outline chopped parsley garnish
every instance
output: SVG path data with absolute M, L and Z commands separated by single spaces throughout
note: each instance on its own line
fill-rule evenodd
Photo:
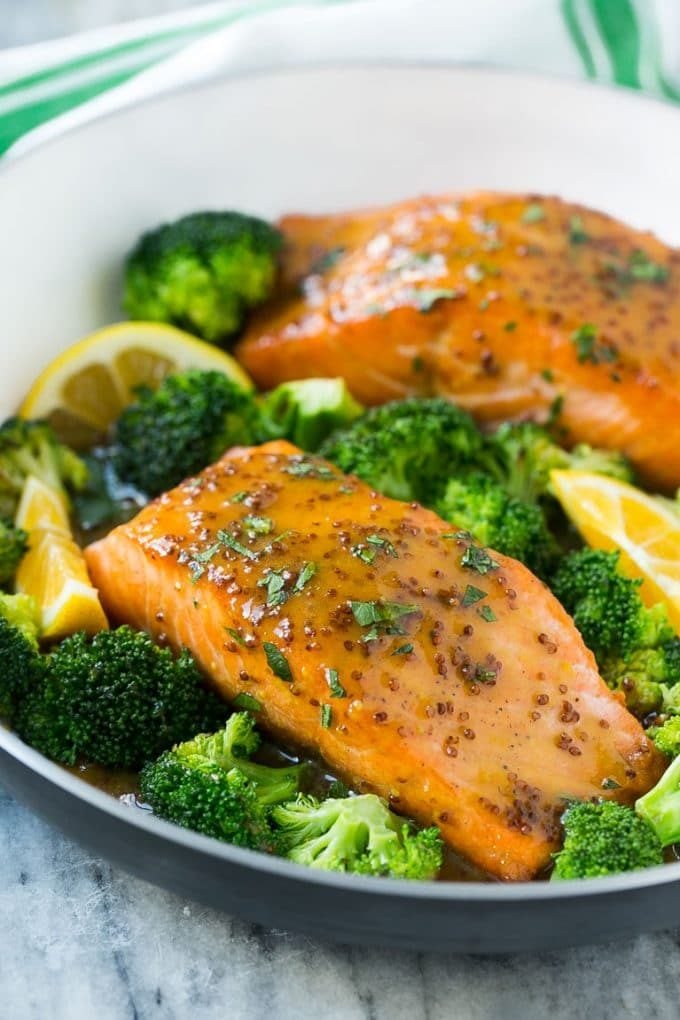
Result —
M 545 217 L 545 213 L 543 207 L 537 203 L 532 203 L 527 206 L 522 215 L 521 219 L 523 223 L 529 224 L 542 221 Z
M 383 551 L 386 555 L 394 558 L 398 558 L 398 554 L 393 544 L 387 539 L 377 534 L 372 534 L 366 537 L 366 543 L 373 548 L 368 548 L 362 542 L 351 547 L 351 553 L 365 563 L 369 565 L 373 563 L 379 550 Z
M 350 605 L 355 620 L 360 626 L 369 628 L 361 640 L 365 643 L 376 639 L 383 635 L 402 635 L 406 633 L 399 621 L 403 617 L 419 612 L 419 607 L 415 605 L 392 602 L 378 601 L 363 602 L 359 601 L 350 601 Z
M 466 568 L 475 571 L 480 574 L 484 575 L 491 571 L 498 569 L 499 563 L 493 559 L 489 553 L 485 548 L 471 544 L 465 550 L 461 557 L 461 565 Z
M 241 710 L 246 710 L 254 712 L 259 712 L 262 708 L 262 704 L 258 699 L 247 693 L 242 692 L 235 697 L 232 702 L 234 708 Z
M 217 536 L 221 544 L 252 561 L 257 559 L 259 554 L 245 546 L 232 535 L 224 530 L 219 530 Z
M 468 607 L 487 597 L 487 592 L 474 586 L 467 584 L 461 603 L 461 607 Z
M 327 729 L 330 727 L 332 719 L 332 707 L 328 704 L 323 704 L 320 706 L 321 728 Z
M 546 381 L 550 383 L 554 382 L 554 375 L 553 371 L 549 368 L 545 368 L 541 370 L 541 377 Z
M 517 321 L 509 321 L 504 324 L 503 329 L 507 332 L 514 332 L 517 327 Z
M 300 592 L 312 578 L 316 574 L 317 566 L 314 562 L 308 562 L 303 565 L 300 571 L 294 587 L 294 592 Z
M 390 654 L 395 655 L 407 655 L 413 652 L 414 648 L 413 644 L 409 642 L 399 646 Z
M 367 537 L 366 541 L 371 545 L 382 550 L 389 556 L 393 558 L 398 558 L 398 554 L 393 544 L 388 540 L 377 534 L 372 534 Z
M 241 503 L 245 501 L 249 494 L 246 490 L 241 490 L 232 495 L 229 502 L 232 503 Z
M 266 605 L 271 608 L 282 605 L 286 600 L 288 596 L 285 587 L 284 569 L 270 569 L 257 583 L 257 587 L 265 587 L 267 591 Z
M 644 251 L 638 249 L 632 252 L 628 261 L 628 271 L 630 276 L 633 280 L 647 282 L 658 283 L 662 283 L 667 281 L 669 274 L 669 267 L 655 263 L 648 257 Z
M 338 698 L 346 697 L 346 692 L 340 681 L 338 671 L 335 669 L 329 668 L 325 670 L 325 677 L 330 691 L 331 697 Z
M 229 634 L 236 643 L 242 646 L 246 645 L 245 641 L 241 635 L 237 630 L 233 628 L 225 627 L 225 631 Z
M 620 785 L 615 779 L 611 777 L 607 777 L 602 781 L 601 786 L 604 789 L 608 790 L 619 789 Z
M 292 594 L 300 592 L 316 573 L 317 567 L 315 563 L 309 562 L 303 565 L 299 573 L 296 581 L 291 591 L 286 591 L 286 576 L 289 572 L 286 568 L 270 569 L 257 583 L 257 587 L 265 587 L 267 591 L 266 605 L 271 608 L 282 605 Z
M 291 457 L 287 466 L 282 469 L 285 473 L 297 478 L 313 478 L 323 480 L 331 480 L 336 477 L 335 473 L 325 464 L 303 457 Z
M 491 606 L 486 605 L 478 608 L 477 611 L 478 615 L 487 622 L 495 622 L 497 618 Z
M 424 289 L 414 290 L 412 299 L 417 310 L 422 313 L 427 313 L 433 308 L 435 304 L 442 300 L 449 300 L 458 298 L 460 295 L 458 291 L 452 289 L 434 288 Z
M 290 682 L 294 679 L 287 659 L 277 646 L 271 642 L 265 641 L 263 647 L 266 657 L 268 665 L 274 674 L 283 681 Z
M 413 371 L 419 373 L 425 370 L 425 361 L 419 354 L 413 358 L 411 367 Z
M 368 548 L 362 544 L 352 545 L 350 550 L 353 556 L 361 560 L 368 565 L 372 564 L 376 557 L 378 551 Z
M 585 230 L 582 218 L 577 215 L 573 215 L 569 221 L 569 242 L 574 245 L 584 244 L 590 240 L 589 236 Z
M 488 668 L 480 664 L 475 667 L 474 679 L 481 683 L 488 683 L 495 680 L 497 676 L 497 670 L 492 668 Z
M 273 522 L 270 518 L 254 515 L 247 515 L 242 522 L 249 532 L 252 532 L 257 535 L 266 535 L 270 534 L 274 526 Z
M 604 363 L 612 363 L 618 359 L 618 351 L 615 346 L 598 340 L 596 327 L 590 323 L 585 323 L 571 334 L 571 339 L 575 346 L 579 363 L 589 362 L 596 365 Z

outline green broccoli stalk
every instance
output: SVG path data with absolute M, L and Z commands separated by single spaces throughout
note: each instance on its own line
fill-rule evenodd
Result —
M 252 719 L 247 713 L 237 713 L 230 718 L 222 730 L 213 734 L 203 734 L 175 747 L 144 767 L 141 774 L 140 787 L 142 798 L 159 817 L 218 839 L 250 848 L 272 851 L 278 849 L 279 841 L 269 822 L 270 806 L 296 795 L 305 766 L 275 768 L 252 762 L 250 758 L 260 744 Z
M 635 809 L 639 817 L 650 825 L 663 847 L 680 841 L 680 757 L 676 757 L 655 786 L 635 803 Z
M 353 473 L 382 493 L 393 498 L 408 501 L 417 500 L 431 506 L 442 495 L 447 479 L 457 474 L 462 466 L 471 467 L 481 457 L 484 443 L 483 438 L 469 415 L 443 398 L 411 398 L 372 408 L 348 427 L 333 434 L 321 445 L 320 454 L 337 465 L 344 473 Z
M 64 640 L 46 660 L 42 680 L 18 705 L 15 720 L 16 729 L 27 742 L 52 758 L 71 765 L 84 760 L 115 768 L 136 768 L 175 743 L 221 722 L 227 713 L 224 703 L 204 688 L 201 676 L 191 656 L 186 651 L 176 658 L 170 650 L 157 647 L 146 634 L 124 627 L 101 632 L 91 639 L 81 632 Z
M 547 578 L 554 570 L 559 553 L 558 545 L 550 531 L 542 508 L 508 495 L 504 488 L 490 476 L 479 472 L 471 472 L 450 480 L 435 509 L 443 518 L 463 530 L 470 532 L 479 543 L 521 561 L 540 577 Z
M 126 261 L 123 305 L 131 318 L 172 323 L 212 342 L 226 341 L 241 330 L 247 311 L 265 301 L 272 292 L 277 277 L 277 258 L 282 242 L 281 232 L 263 220 L 235 212 L 203 212 L 189 215 L 161 226 L 142 236 Z
M 570 452 L 557 445 L 547 429 L 532 423 L 504 423 L 489 438 L 485 466 L 510 495 L 525 502 L 534 503 L 551 494 L 550 473 L 556 469 L 575 469 L 608 475 L 626 481 L 632 481 L 632 471 L 627 461 L 620 453 L 600 450 L 583 444 L 577 446 Z
M 255 728 L 253 717 L 247 712 L 239 712 L 232 715 L 222 730 L 212 734 L 201 734 L 175 747 L 172 753 L 180 760 L 192 769 L 210 770 L 215 765 L 227 772 L 237 768 L 254 787 L 260 802 L 266 806 L 287 800 L 297 793 L 305 765 L 285 767 L 270 767 L 250 760 L 260 745 L 260 738 Z
M 254 397 L 220 372 L 190 370 L 184 373 L 167 377 L 156 391 L 144 389 L 138 393 L 137 401 L 123 411 L 115 427 L 113 439 L 113 466 L 119 478 L 152 497 L 172 488 L 185 478 L 201 470 L 220 456 L 231 446 L 258 441 L 259 417 Z
M 371 794 L 361 796 L 329 799 L 320 802 L 312 796 L 300 796 L 293 802 L 275 807 L 272 812 L 286 854 L 291 860 L 316 868 L 411 879 L 435 878 L 442 865 L 442 838 L 435 827 L 416 831 L 412 825 L 392 813 L 383 799 Z
M 627 578 L 618 572 L 619 553 L 584 549 L 569 554 L 561 561 L 552 583 L 553 592 L 571 615 L 587 646 L 593 651 L 602 675 L 611 688 L 623 691 L 629 709 L 641 717 L 663 708 L 675 684 L 680 681 L 680 656 L 679 643 L 664 605 L 660 603 L 650 608 L 645 607 L 639 595 L 640 580 Z
M 260 405 L 264 437 L 269 438 L 286 438 L 308 452 L 315 452 L 323 440 L 335 430 L 348 425 L 362 414 L 365 409 L 352 397 L 343 378 L 310 378 L 282 384 L 264 396 Z
M 571 803 L 561 818 L 564 831 L 564 846 L 554 857 L 553 880 L 589 878 L 605 876 L 649 867 L 663 863 L 662 846 L 654 830 L 644 818 L 640 817 L 631 809 L 610 800 L 597 803 L 583 802 Z
M 22 698 L 39 683 L 42 670 L 42 660 L 38 652 L 38 611 L 34 600 L 30 596 L 0 594 L 0 662 L 2 666 L 0 673 L 0 713 L 11 721 Z
M 32 475 L 66 497 L 67 489 L 78 491 L 87 483 L 87 466 L 75 453 L 57 440 L 47 423 L 10 418 L 0 425 L 0 517 L 9 520 L 13 520 L 27 478 Z

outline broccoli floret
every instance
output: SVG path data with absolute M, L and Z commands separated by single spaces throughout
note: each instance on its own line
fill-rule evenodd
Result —
M 182 826 L 225 841 L 252 848 L 272 851 L 278 849 L 278 837 L 273 833 L 269 820 L 269 806 L 294 796 L 298 789 L 304 766 L 273 768 L 248 760 L 260 744 L 252 719 L 247 713 L 237 713 L 230 718 L 222 730 L 213 734 L 203 734 L 175 747 L 144 767 L 141 774 L 141 795 L 157 815 Z
M 440 516 L 470 533 L 482 544 L 521 561 L 540 577 L 547 578 L 554 570 L 559 552 L 557 544 L 548 527 L 544 512 L 540 506 L 527 503 L 508 495 L 501 485 L 488 475 L 477 471 L 449 480 L 442 497 L 435 507 Z
M 272 816 L 278 826 L 286 855 L 296 862 L 317 868 L 413 879 L 435 878 L 442 865 L 442 842 L 438 829 L 432 828 L 415 831 L 412 825 L 392 813 L 383 799 L 371 794 L 356 797 L 330 798 L 321 802 L 310 796 L 299 796 L 295 801 L 273 808 Z
M 12 720 L 20 700 L 38 683 L 42 668 L 42 661 L 38 651 L 38 611 L 34 600 L 26 595 L 12 595 L 0 594 L 0 663 L 2 667 L 0 674 L 0 714 Z
M 0 519 L 0 585 L 7 584 L 12 581 L 18 566 L 28 547 L 28 536 L 26 532 Z
M 323 440 L 335 430 L 348 425 L 362 414 L 365 409 L 352 397 L 343 378 L 311 378 L 282 384 L 263 397 L 260 407 L 265 435 L 269 438 L 286 438 L 306 451 L 315 452 Z
M 277 256 L 282 243 L 281 232 L 263 220 L 235 212 L 213 212 L 192 214 L 162 226 L 142 236 L 126 261 L 123 305 L 131 318 L 168 322 L 195 333 L 212 342 L 224 341 L 239 332 L 249 309 L 261 303 L 271 295 L 277 275 Z
M 228 772 L 236 768 L 254 785 L 259 801 L 265 806 L 285 801 L 296 794 L 305 766 L 271 767 L 249 760 L 260 745 L 260 737 L 256 730 L 252 716 L 247 712 L 238 712 L 231 716 L 222 730 L 212 734 L 200 734 L 173 749 L 173 754 L 191 768 L 210 769 L 213 764 Z
M 118 477 L 153 497 L 173 487 L 189 475 L 196 473 L 215 460 L 231 446 L 251 443 L 257 440 L 259 417 L 254 397 L 220 372 L 190 370 L 184 373 L 167 377 L 155 392 L 147 389 L 140 391 L 136 402 L 123 411 L 115 427 L 113 464 Z
M 16 728 L 26 741 L 56 760 L 70 764 L 82 759 L 110 767 L 135 768 L 175 743 L 203 730 L 211 729 L 225 718 L 226 708 L 218 698 L 203 687 L 201 676 L 191 656 L 186 651 L 175 658 L 170 650 L 157 647 L 146 634 L 124 626 L 116 630 L 100 632 L 91 639 L 81 632 L 64 640 L 46 660 L 43 680 L 19 706 L 15 722 Z
M 529 503 L 536 502 L 550 493 L 550 472 L 556 469 L 575 469 L 608 475 L 627 481 L 632 481 L 632 473 L 627 461 L 620 453 L 600 450 L 583 444 L 576 447 L 570 452 L 557 445 L 547 429 L 532 423 L 504 423 L 488 438 L 488 457 L 485 464 L 510 495 Z
M 411 398 L 372 408 L 348 427 L 333 434 L 321 446 L 320 453 L 345 472 L 355 474 L 385 495 L 405 501 L 416 500 L 431 505 L 441 496 L 447 480 L 463 466 L 471 466 L 482 455 L 483 439 L 470 416 L 443 398 Z
M 66 489 L 79 490 L 87 483 L 87 468 L 83 461 L 71 450 L 58 441 L 49 425 L 43 422 L 29 421 L 13 418 L 5 421 L 0 427 L 0 517 L 10 520 L 14 517 L 25 482 L 29 475 L 35 476 L 53 489 L 66 495 Z
M 662 707 L 667 688 L 680 681 L 680 653 L 678 641 L 664 605 L 660 603 L 649 608 L 645 607 L 639 595 L 640 580 L 627 578 L 618 572 L 619 553 L 584 549 L 569 554 L 561 561 L 552 583 L 553 592 L 571 615 L 587 646 L 593 651 L 603 677 L 612 688 L 623 690 L 629 709 L 642 716 Z
M 561 818 L 565 836 L 562 850 L 554 856 L 555 863 L 552 879 L 558 880 L 599 877 L 649 867 L 663 863 L 662 846 L 651 826 L 631 809 L 610 800 L 598 803 L 582 802 L 571 804 Z
M 170 750 L 143 767 L 140 778 L 140 791 L 143 801 L 151 807 L 156 815 L 178 825 L 217 839 L 252 849 L 273 850 L 277 845 L 270 827 L 266 810 L 259 802 L 253 785 L 237 770 L 227 772 L 213 764 L 209 769 L 193 768 Z
M 675 715 L 668 718 L 660 725 L 654 725 L 647 730 L 647 734 L 653 741 L 658 750 L 672 758 L 676 758 L 680 753 L 680 715 Z
M 676 757 L 655 786 L 635 803 L 636 813 L 651 826 L 662 845 L 666 846 L 680 842 L 680 757 Z

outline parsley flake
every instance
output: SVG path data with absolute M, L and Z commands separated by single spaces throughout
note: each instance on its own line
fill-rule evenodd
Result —
M 312 460 L 306 457 L 294 456 L 289 458 L 288 465 L 281 469 L 282 471 L 296 478 L 312 478 L 322 480 L 333 480 L 336 476 L 332 469 L 322 462 Z
M 346 692 L 340 681 L 338 671 L 335 669 L 329 668 L 325 670 L 325 677 L 330 691 L 331 697 L 338 698 L 346 697 Z
M 659 283 L 663 283 L 667 281 L 669 274 L 669 267 L 655 263 L 648 257 L 644 251 L 638 249 L 632 252 L 629 258 L 628 265 L 628 271 L 630 276 L 633 280 L 646 282 Z
M 231 503 L 243 503 L 247 498 L 249 494 L 246 490 L 241 490 L 232 495 L 229 501 Z
M 487 592 L 472 585 L 468 584 L 463 595 L 461 602 L 461 607 L 468 607 L 487 597 Z
M 252 561 L 258 559 L 258 554 L 254 551 L 245 546 L 231 534 L 221 529 L 217 534 L 220 543 L 235 552 Z
M 532 203 L 527 206 L 522 215 L 521 219 L 523 223 L 528 224 L 536 223 L 542 221 L 545 217 L 545 213 L 543 207 L 537 203 Z
M 308 582 L 313 578 L 317 571 L 317 565 L 313 562 L 307 562 L 301 568 L 294 586 L 294 592 L 301 592 Z
M 225 627 L 225 631 L 229 634 L 236 643 L 242 646 L 246 646 L 246 642 L 241 635 L 237 630 L 233 628 Z
M 399 646 L 390 654 L 395 655 L 407 655 L 413 652 L 414 648 L 413 644 L 409 642 Z
M 571 339 L 575 346 L 579 363 L 589 362 L 595 365 L 614 362 L 618 359 L 618 351 L 615 346 L 598 340 L 596 327 L 590 323 L 585 323 L 572 333 Z
M 291 682 L 293 678 L 291 669 L 287 659 L 277 646 L 271 642 L 265 641 L 263 647 L 266 657 L 268 666 L 277 677 L 286 682 Z
M 568 230 L 569 242 L 573 245 L 577 245 L 586 243 L 591 239 L 585 230 L 582 218 L 577 215 L 573 215 L 569 221 L 569 232 Z
M 478 615 L 487 622 L 497 622 L 497 617 L 490 605 L 486 605 L 478 608 L 477 611 Z
M 417 605 L 392 602 L 374 601 L 368 602 L 350 601 L 350 605 L 355 620 L 360 626 L 369 628 L 360 640 L 365 643 L 375 640 L 384 635 L 402 635 L 407 633 L 399 621 L 405 616 L 420 612 Z
M 387 555 L 393 558 L 398 558 L 398 554 L 393 544 L 388 539 L 376 534 L 372 534 L 367 537 L 366 541 L 371 545 L 382 550 Z
M 267 535 L 271 533 L 274 526 L 273 522 L 270 518 L 254 515 L 247 515 L 242 522 L 249 532 L 252 532 L 257 535 Z
M 330 727 L 332 719 L 332 707 L 328 704 L 322 704 L 320 707 L 321 728 L 327 729 Z
M 257 586 L 266 588 L 267 592 L 266 605 L 271 608 L 282 605 L 286 600 L 288 595 L 285 589 L 286 578 L 284 577 L 285 569 L 269 569 L 263 578 L 258 579 Z
M 242 692 L 235 697 L 232 702 L 234 708 L 241 710 L 245 710 L 255 712 L 262 710 L 262 704 L 258 699 L 247 693 Z
M 491 571 L 498 569 L 499 563 L 493 559 L 489 553 L 485 548 L 471 544 L 465 550 L 461 557 L 461 565 L 466 568 L 475 571 L 480 574 L 484 575 Z

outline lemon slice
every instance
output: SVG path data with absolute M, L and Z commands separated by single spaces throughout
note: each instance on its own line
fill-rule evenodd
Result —
M 562 506 L 585 540 L 592 547 L 620 552 L 619 568 L 628 576 L 644 579 L 639 593 L 647 606 L 662 601 L 666 603 L 672 623 L 680 632 L 680 516 L 658 499 L 625 482 L 589 472 L 556 470 L 550 473 L 552 487 Z
M 33 596 L 39 609 L 41 637 L 48 639 L 59 639 L 80 630 L 93 634 L 107 628 L 108 624 L 96 590 L 91 583 L 83 554 L 71 535 L 67 506 L 63 496 L 35 477 L 29 476 L 26 482 L 15 520 L 16 524 L 29 532 L 29 548 L 18 567 L 15 584 L 16 592 Z
M 167 375 L 192 368 L 222 372 L 244 388 L 253 389 L 252 381 L 234 358 L 222 350 L 169 325 L 149 322 L 123 322 L 99 330 L 65 350 L 40 374 L 31 388 L 20 410 L 21 417 L 48 419 L 63 442 L 80 449 L 88 447 L 104 434 L 123 409 L 134 400 L 134 390 L 142 384 L 155 389 Z
M 38 530 L 47 530 L 56 531 L 69 536 L 71 535 L 67 504 L 63 495 L 52 488 L 36 477 L 31 475 L 26 480 L 16 514 L 15 521 L 16 527 L 31 532 Z

